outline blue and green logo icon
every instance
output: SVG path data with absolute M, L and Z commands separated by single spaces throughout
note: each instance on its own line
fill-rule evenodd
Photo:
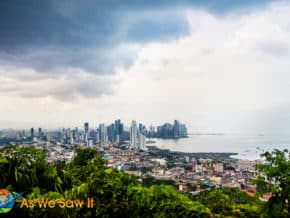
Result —
M 14 199 L 15 199 L 12 193 L 10 192 L 6 189 L 0 189 L 0 214 L 7 213 L 13 208 L 14 204 Z

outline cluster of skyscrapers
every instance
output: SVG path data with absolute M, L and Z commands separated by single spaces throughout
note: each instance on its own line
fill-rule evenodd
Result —
M 41 128 L 39 128 L 36 134 L 34 128 L 30 128 L 30 133 L 27 137 L 25 133 L 22 134 L 24 139 L 31 141 L 40 140 L 54 142 L 60 142 L 66 144 L 74 144 L 85 143 L 89 146 L 92 146 L 97 143 L 119 143 L 120 141 L 124 141 L 129 140 L 130 137 L 129 132 L 124 132 L 124 127 L 120 120 L 115 120 L 115 122 L 107 126 L 103 123 L 99 124 L 98 128 L 90 128 L 88 122 L 85 122 L 84 125 L 83 130 L 77 127 L 73 129 L 69 128 L 64 128 L 59 131 L 49 131 L 43 132 Z
M 128 140 L 127 134 L 124 131 L 124 127 L 120 120 L 115 120 L 115 122 L 107 126 L 103 123 L 99 124 L 99 127 L 95 129 L 89 129 L 89 124 L 88 122 L 84 123 L 84 141 L 88 144 L 86 145 L 91 146 L 97 143 L 108 143 L 106 142 L 119 144 L 120 141 L 123 141 Z
M 137 149 L 141 149 L 145 148 L 146 138 L 146 127 L 141 124 L 140 123 L 137 127 L 137 122 L 133 120 L 131 123 L 130 130 L 125 132 L 123 122 L 122 124 L 120 120 L 115 120 L 115 122 L 107 126 L 103 123 L 99 125 L 99 126 L 96 130 L 92 129 L 89 129 L 89 125 L 88 122 L 84 123 L 84 140 L 88 146 L 92 146 L 97 143 L 110 143 L 118 145 L 120 142 L 129 141 L 129 144 L 132 148 Z
M 38 128 L 38 131 L 36 135 L 35 132 L 34 128 L 31 128 L 30 131 L 30 138 L 32 139 L 36 137 L 39 139 L 43 139 L 45 136 L 42 130 L 42 128 Z
M 176 120 L 174 120 L 173 124 L 170 123 L 166 123 L 160 126 L 159 127 L 158 125 L 156 130 L 155 127 L 150 127 L 150 129 L 148 133 L 147 134 L 148 137 L 156 138 L 175 139 L 186 137 L 187 137 L 187 129 L 185 124 L 180 123 L 180 121 Z
M 44 131 L 39 127 L 37 132 L 33 127 L 28 131 L 19 131 L 19 134 L 15 133 L 13 137 L 14 141 L 18 143 L 28 144 L 32 141 L 48 141 L 52 143 L 73 144 L 84 144 L 87 146 L 91 147 L 98 144 L 113 144 L 111 145 L 128 144 L 131 148 L 138 149 L 143 149 L 146 145 L 146 138 L 170 138 L 175 139 L 187 136 L 187 130 L 185 124 L 180 123 L 177 119 L 173 124 L 167 123 L 157 127 L 151 126 L 147 129 L 145 125 L 134 120 L 132 121 L 130 126 L 125 130 L 124 126 L 120 119 L 119 119 L 108 125 L 103 123 L 99 124 L 97 128 L 95 127 L 91 128 L 88 122 L 84 122 L 83 129 L 73 128 L 75 129 L 65 128 L 54 131 Z
M 129 132 L 124 130 L 124 127 L 120 120 L 116 120 L 116 121 L 108 126 L 105 126 L 105 124 L 100 124 L 98 130 L 93 130 L 93 129 L 89 131 L 89 124 L 87 123 L 84 124 L 85 138 L 83 139 L 87 142 L 88 146 L 97 142 L 104 143 L 108 142 L 113 143 L 119 144 L 119 142 L 130 140 L 130 145 L 132 148 L 141 149 L 145 147 L 146 142 L 146 138 L 161 138 L 176 139 L 184 137 L 187 137 L 187 130 L 186 125 L 181 123 L 177 120 L 174 120 L 173 124 L 167 123 L 156 127 L 150 126 L 149 130 L 141 123 L 137 124 L 137 121 L 133 120 L 130 126 Z
M 130 146 L 133 148 L 137 149 L 141 149 L 145 148 L 146 138 L 145 134 L 140 127 L 144 126 L 141 123 L 137 129 L 137 123 L 134 119 L 131 123 L 130 132 Z

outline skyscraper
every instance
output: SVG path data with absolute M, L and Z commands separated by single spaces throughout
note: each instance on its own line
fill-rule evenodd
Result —
M 98 144 L 100 141 L 100 132 L 98 128 L 97 127 L 96 134 L 96 138 L 95 139 Z
M 136 148 L 138 148 L 138 133 L 137 124 L 135 120 L 134 119 L 131 123 L 130 132 L 130 143 L 131 147 Z
M 41 139 L 42 137 L 42 129 L 40 127 L 38 130 L 38 138 Z
M 74 144 L 74 130 L 70 131 L 69 130 L 70 136 L 69 135 L 70 143 L 70 144 Z
M 144 125 L 141 123 L 139 123 L 139 132 L 140 132 L 144 135 L 146 135 L 146 129 L 145 125 Z
M 180 136 L 180 122 L 178 120 L 174 120 L 174 138 L 179 138 Z
M 120 119 L 116 120 L 115 121 L 115 135 L 114 139 L 117 144 L 120 142 L 121 135 L 123 134 L 123 124 L 122 124 Z
M 118 120 L 115 120 L 115 135 L 118 135 L 119 133 L 119 129 L 121 120 L 120 122 L 119 118 Z
M 138 138 L 138 145 L 140 149 L 144 149 L 146 146 L 146 137 L 140 132 L 139 131 Z
M 89 124 L 90 123 L 86 122 L 84 124 L 84 129 L 85 133 L 88 133 L 89 129 Z
M 86 122 L 84 124 L 84 129 L 85 133 L 84 136 L 84 140 L 86 143 L 88 139 L 89 125 L 89 124 L 90 123 Z
M 79 142 L 80 138 L 79 132 L 77 126 L 75 129 L 75 141 Z
M 30 132 L 30 136 L 32 140 L 34 137 L 34 128 L 31 128 Z
M 187 129 L 185 124 L 181 124 L 180 127 L 180 136 L 183 137 L 187 137 Z
M 103 123 L 99 125 L 99 138 L 101 143 L 102 143 L 106 142 L 107 138 L 107 132 L 105 127 L 105 123 L 104 125 Z
M 107 127 L 107 130 L 108 140 L 113 143 L 115 140 L 115 125 L 113 122 L 111 125 Z

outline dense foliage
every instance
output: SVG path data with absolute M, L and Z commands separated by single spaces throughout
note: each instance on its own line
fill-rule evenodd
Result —
M 134 175 L 129 175 L 111 168 L 106 167 L 106 162 L 96 149 L 77 149 L 75 158 L 69 163 L 60 160 L 52 164 L 46 163 L 46 151 L 30 146 L 16 146 L 10 145 L 0 149 L 0 168 L 1 172 L 0 183 L 0 188 L 6 188 L 15 193 L 23 193 L 23 198 L 28 200 L 23 205 L 23 200 L 19 200 L 11 211 L 2 217 L 12 217 L 226 217 L 256 217 L 261 215 L 263 206 L 261 202 L 255 198 L 250 197 L 236 189 L 214 189 L 204 192 L 197 196 L 187 195 L 180 193 L 174 186 L 160 183 L 149 179 L 144 185 L 140 183 Z M 62 207 L 58 205 L 52 208 L 46 208 L 37 206 L 35 199 L 55 199 L 57 202 L 65 199 L 77 199 L 81 201 L 87 202 L 88 198 L 94 198 L 93 207 L 88 208 L 85 202 L 84 207 Z
M 75 158 L 69 164 L 62 161 L 58 161 L 53 164 L 48 164 L 45 159 L 46 157 L 45 151 L 31 146 L 27 147 L 9 145 L 0 150 L 0 166 L 1 172 L 0 187 L 5 187 L 11 191 L 16 192 L 24 192 L 23 198 L 32 199 L 78 199 L 86 202 L 88 198 L 94 198 L 94 208 L 89 208 L 85 207 L 79 208 L 63 208 L 56 206 L 53 208 L 40 208 L 34 205 L 32 209 L 29 202 L 20 208 L 22 202 L 20 200 L 13 209 L 6 217 L 107 217 L 174 217 L 178 216 L 187 217 L 210 217 L 210 210 L 198 202 L 194 202 L 187 197 L 177 191 L 174 187 L 166 185 L 155 185 L 148 187 L 142 187 L 135 176 L 126 174 L 106 167 L 105 162 L 95 149 L 77 149 Z
M 255 182 L 259 191 L 260 195 L 267 193 L 271 193 L 271 197 L 265 205 L 264 209 L 265 213 L 270 217 L 290 217 L 290 164 L 290 152 L 286 149 L 282 151 L 276 149 L 272 152 L 267 152 L 261 155 L 267 160 L 266 164 L 262 165 L 256 165 L 256 167 L 260 172 L 254 182 Z
M 198 201 L 210 209 L 215 216 L 246 217 L 259 217 L 263 213 L 261 210 L 262 202 L 256 198 L 250 197 L 245 193 L 240 191 L 236 188 L 225 188 L 221 189 L 213 189 L 209 191 L 204 191 L 193 199 Z

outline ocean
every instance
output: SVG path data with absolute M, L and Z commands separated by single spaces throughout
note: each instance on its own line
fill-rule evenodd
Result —
M 271 151 L 276 148 L 281 149 L 286 149 L 290 150 L 290 136 L 266 135 L 256 135 L 228 134 L 213 135 L 207 134 L 191 135 L 187 138 L 175 139 L 153 139 L 156 143 L 149 144 L 159 147 L 157 148 L 168 149 L 173 151 L 188 152 L 229 152 L 238 153 L 238 155 L 232 156 L 239 159 L 245 159 L 252 160 L 261 159 L 260 154 L 267 151 Z

